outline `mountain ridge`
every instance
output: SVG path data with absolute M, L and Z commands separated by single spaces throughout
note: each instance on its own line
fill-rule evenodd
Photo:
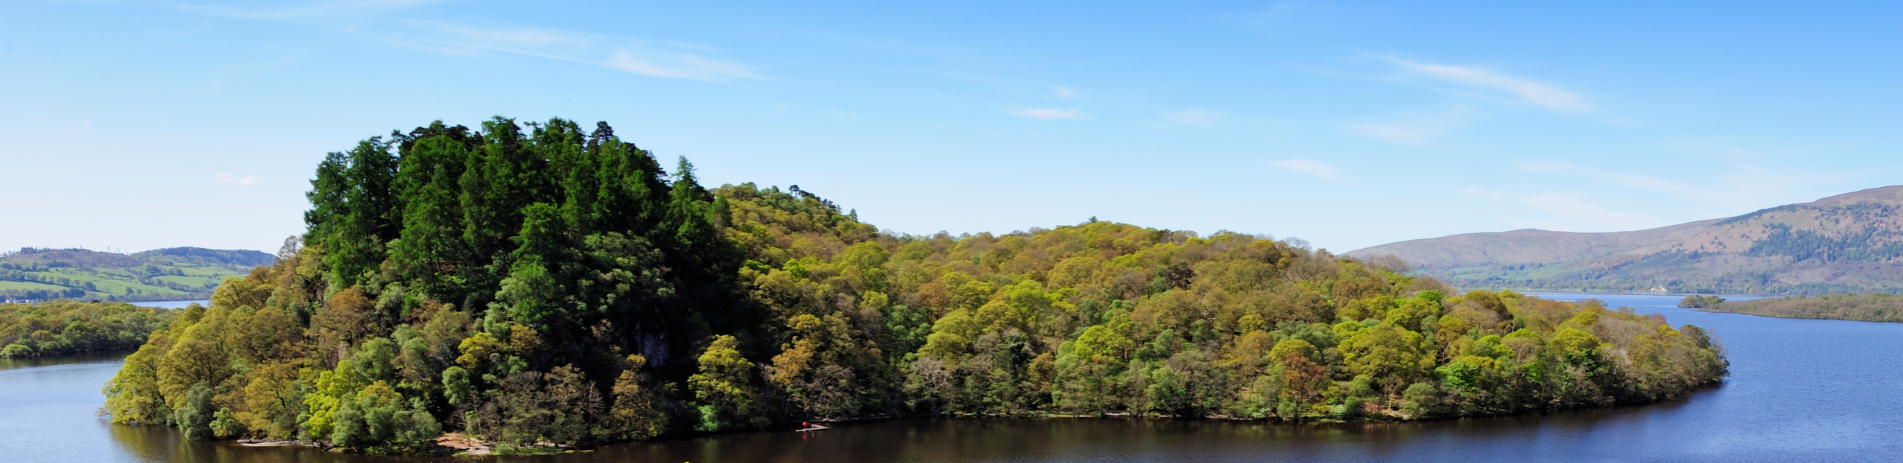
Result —
M 1536 290 L 1643 291 L 1662 287 L 1671 292 L 1696 293 L 1802 294 L 1892 292 L 1903 289 L 1903 186 L 1887 186 L 1836 195 L 1809 202 L 1767 208 L 1733 217 L 1702 220 L 1652 229 L 1602 233 L 1559 232 L 1533 229 L 1454 235 L 1392 243 L 1351 251 L 1345 255 L 1361 258 L 1393 256 L 1415 265 L 1418 271 L 1462 287 Z

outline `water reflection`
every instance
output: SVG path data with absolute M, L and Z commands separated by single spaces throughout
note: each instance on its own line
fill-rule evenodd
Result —
M 114 350 L 65 355 L 41 357 L 11 358 L 0 358 L 0 370 L 74 364 L 95 363 L 116 363 L 135 350 Z
M 297 447 L 248 447 L 231 442 L 195 442 L 186 440 L 171 428 L 154 426 L 137 426 L 109 425 L 112 441 L 127 459 L 133 461 L 159 462 L 246 463 L 334 463 L 357 462 L 403 462 L 414 463 L 435 460 L 452 460 L 449 458 L 402 458 L 344 454 Z
M 1592 431 L 1632 426 L 1643 429 L 1647 414 L 1661 410 L 1613 409 L 1491 419 L 1473 419 L 1415 423 L 1354 424 L 1278 424 L 1200 420 L 1135 419 L 927 419 L 841 425 L 830 431 L 806 435 L 791 433 L 764 433 L 607 447 L 591 453 L 549 458 L 551 462 L 678 461 L 749 461 L 791 463 L 909 461 L 926 462 L 1047 461 L 1056 462 L 1121 461 L 1354 461 L 1389 460 L 1472 461 L 1512 455 L 1537 460 L 1575 460 L 1580 446 L 1604 446 L 1612 442 L 1581 438 Z M 1683 404 L 1662 404 L 1667 410 Z

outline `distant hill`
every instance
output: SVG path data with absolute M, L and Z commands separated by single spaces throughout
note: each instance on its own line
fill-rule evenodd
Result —
M 263 252 L 252 250 L 217 250 L 193 247 L 179 247 L 152 250 L 132 254 L 131 257 L 152 261 L 184 263 L 207 265 L 218 265 L 246 267 L 267 266 L 275 262 L 276 256 Z
M 78 249 L 24 248 L 18 251 L 0 254 L 0 301 L 65 299 L 115 301 L 148 301 L 206 299 L 222 279 L 249 273 L 253 267 L 272 264 L 276 258 L 271 254 L 249 250 L 217 250 L 189 247 L 179 247 L 124 254 Z
M 1903 186 L 1889 186 L 1834 196 L 1809 203 L 1780 206 L 1730 218 L 1708 220 L 1646 230 L 1609 233 L 1575 233 L 1534 230 L 1467 234 L 1400 242 L 1353 251 L 1346 255 L 1365 258 L 1391 255 L 1409 262 L 1422 272 L 1461 287 L 1633 292 L 1660 289 L 1681 293 L 1805 294 L 1891 292 L 1903 290 L 1903 211 Z

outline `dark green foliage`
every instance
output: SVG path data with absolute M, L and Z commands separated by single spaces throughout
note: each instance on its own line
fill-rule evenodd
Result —
M 420 401 L 406 401 L 384 389 L 373 387 L 355 394 L 345 396 L 332 416 L 335 422 L 328 440 L 335 445 L 378 453 L 402 453 L 418 450 L 426 450 L 433 444 L 429 442 L 440 434 L 441 427 Z
M 1828 235 L 1809 230 L 1794 230 L 1787 224 L 1775 223 L 1766 226 L 1771 232 L 1756 242 L 1746 251 L 1746 255 L 1761 256 L 1786 256 L 1796 261 L 1836 262 L 1845 260 L 1879 262 L 1889 261 L 1903 256 L 1903 242 L 1898 241 L 1903 235 L 1893 230 L 1871 227 L 1859 229 L 1852 233 Z M 1898 206 L 1874 204 L 1857 204 L 1834 212 L 1862 215 L 1895 216 Z
M 312 182 L 313 189 L 307 195 L 314 207 L 304 215 L 310 230 L 304 237 L 305 244 L 324 249 L 332 280 L 343 286 L 353 286 L 373 276 L 384 259 L 388 243 L 396 239 L 402 228 L 402 205 L 394 188 L 399 164 L 390 146 L 378 136 L 361 142 L 349 152 L 329 154 L 319 167 L 317 177 Z
M 591 437 L 592 425 L 598 421 L 604 409 L 600 393 L 573 367 L 563 366 L 546 373 L 532 371 L 510 376 L 502 381 L 494 396 L 476 411 L 475 431 L 509 444 L 526 445 L 544 441 L 570 443 L 585 441 Z
M 1712 296 L 1691 295 L 1682 298 L 1678 305 L 1681 308 L 1696 308 L 1700 309 L 1713 308 L 1724 302 L 1724 298 L 1716 296 Z
M 911 307 L 903 305 L 891 305 L 884 312 L 886 340 L 883 344 L 886 348 L 886 355 L 897 365 L 906 364 L 915 359 L 914 352 L 925 344 L 927 337 L 931 334 L 930 312 L 921 307 Z
M 214 432 L 211 426 L 215 417 L 215 412 L 211 401 L 212 395 L 211 388 L 203 383 L 199 383 L 190 389 L 182 406 L 174 411 L 174 421 L 186 438 L 193 440 L 208 440 L 214 438 Z
M 461 405 L 469 403 L 472 399 L 474 391 L 469 373 L 460 366 L 451 366 L 443 372 L 444 394 L 447 401 L 453 405 Z

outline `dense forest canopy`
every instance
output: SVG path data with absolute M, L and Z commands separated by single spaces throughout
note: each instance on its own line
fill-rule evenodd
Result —
M 38 304 L 0 304 L 0 358 L 30 357 L 135 348 L 141 346 L 152 332 L 166 328 L 178 311 L 135 306 L 123 303 L 86 303 L 62 300 Z
M 667 172 L 651 153 L 619 139 L 605 122 L 588 131 L 565 119 L 523 124 L 497 117 L 475 130 L 440 123 L 369 140 L 325 158 L 312 183 L 307 233 L 288 242 L 275 264 L 220 285 L 209 308 L 189 311 L 141 348 L 108 386 L 107 410 L 115 422 L 175 425 L 196 439 L 253 436 L 302 440 L 366 451 L 420 451 L 441 431 L 458 430 L 508 445 L 648 439 L 659 434 L 757 429 L 808 419 L 913 414 L 1117 414 L 1293 420 L 1401 420 L 1645 402 L 1684 395 L 1727 374 L 1722 351 L 1704 330 L 1589 302 L 1573 304 L 1502 292 L 1456 293 L 1431 279 L 1409 277 L 1396 264 L 1339 257 L 1295 242 L 1227 232 L 1209 236 L 1099 221 L 1005 234 L 915 236 L 884 233 L 809 191 L 740 185 L 705 188 L 684 158 Z

